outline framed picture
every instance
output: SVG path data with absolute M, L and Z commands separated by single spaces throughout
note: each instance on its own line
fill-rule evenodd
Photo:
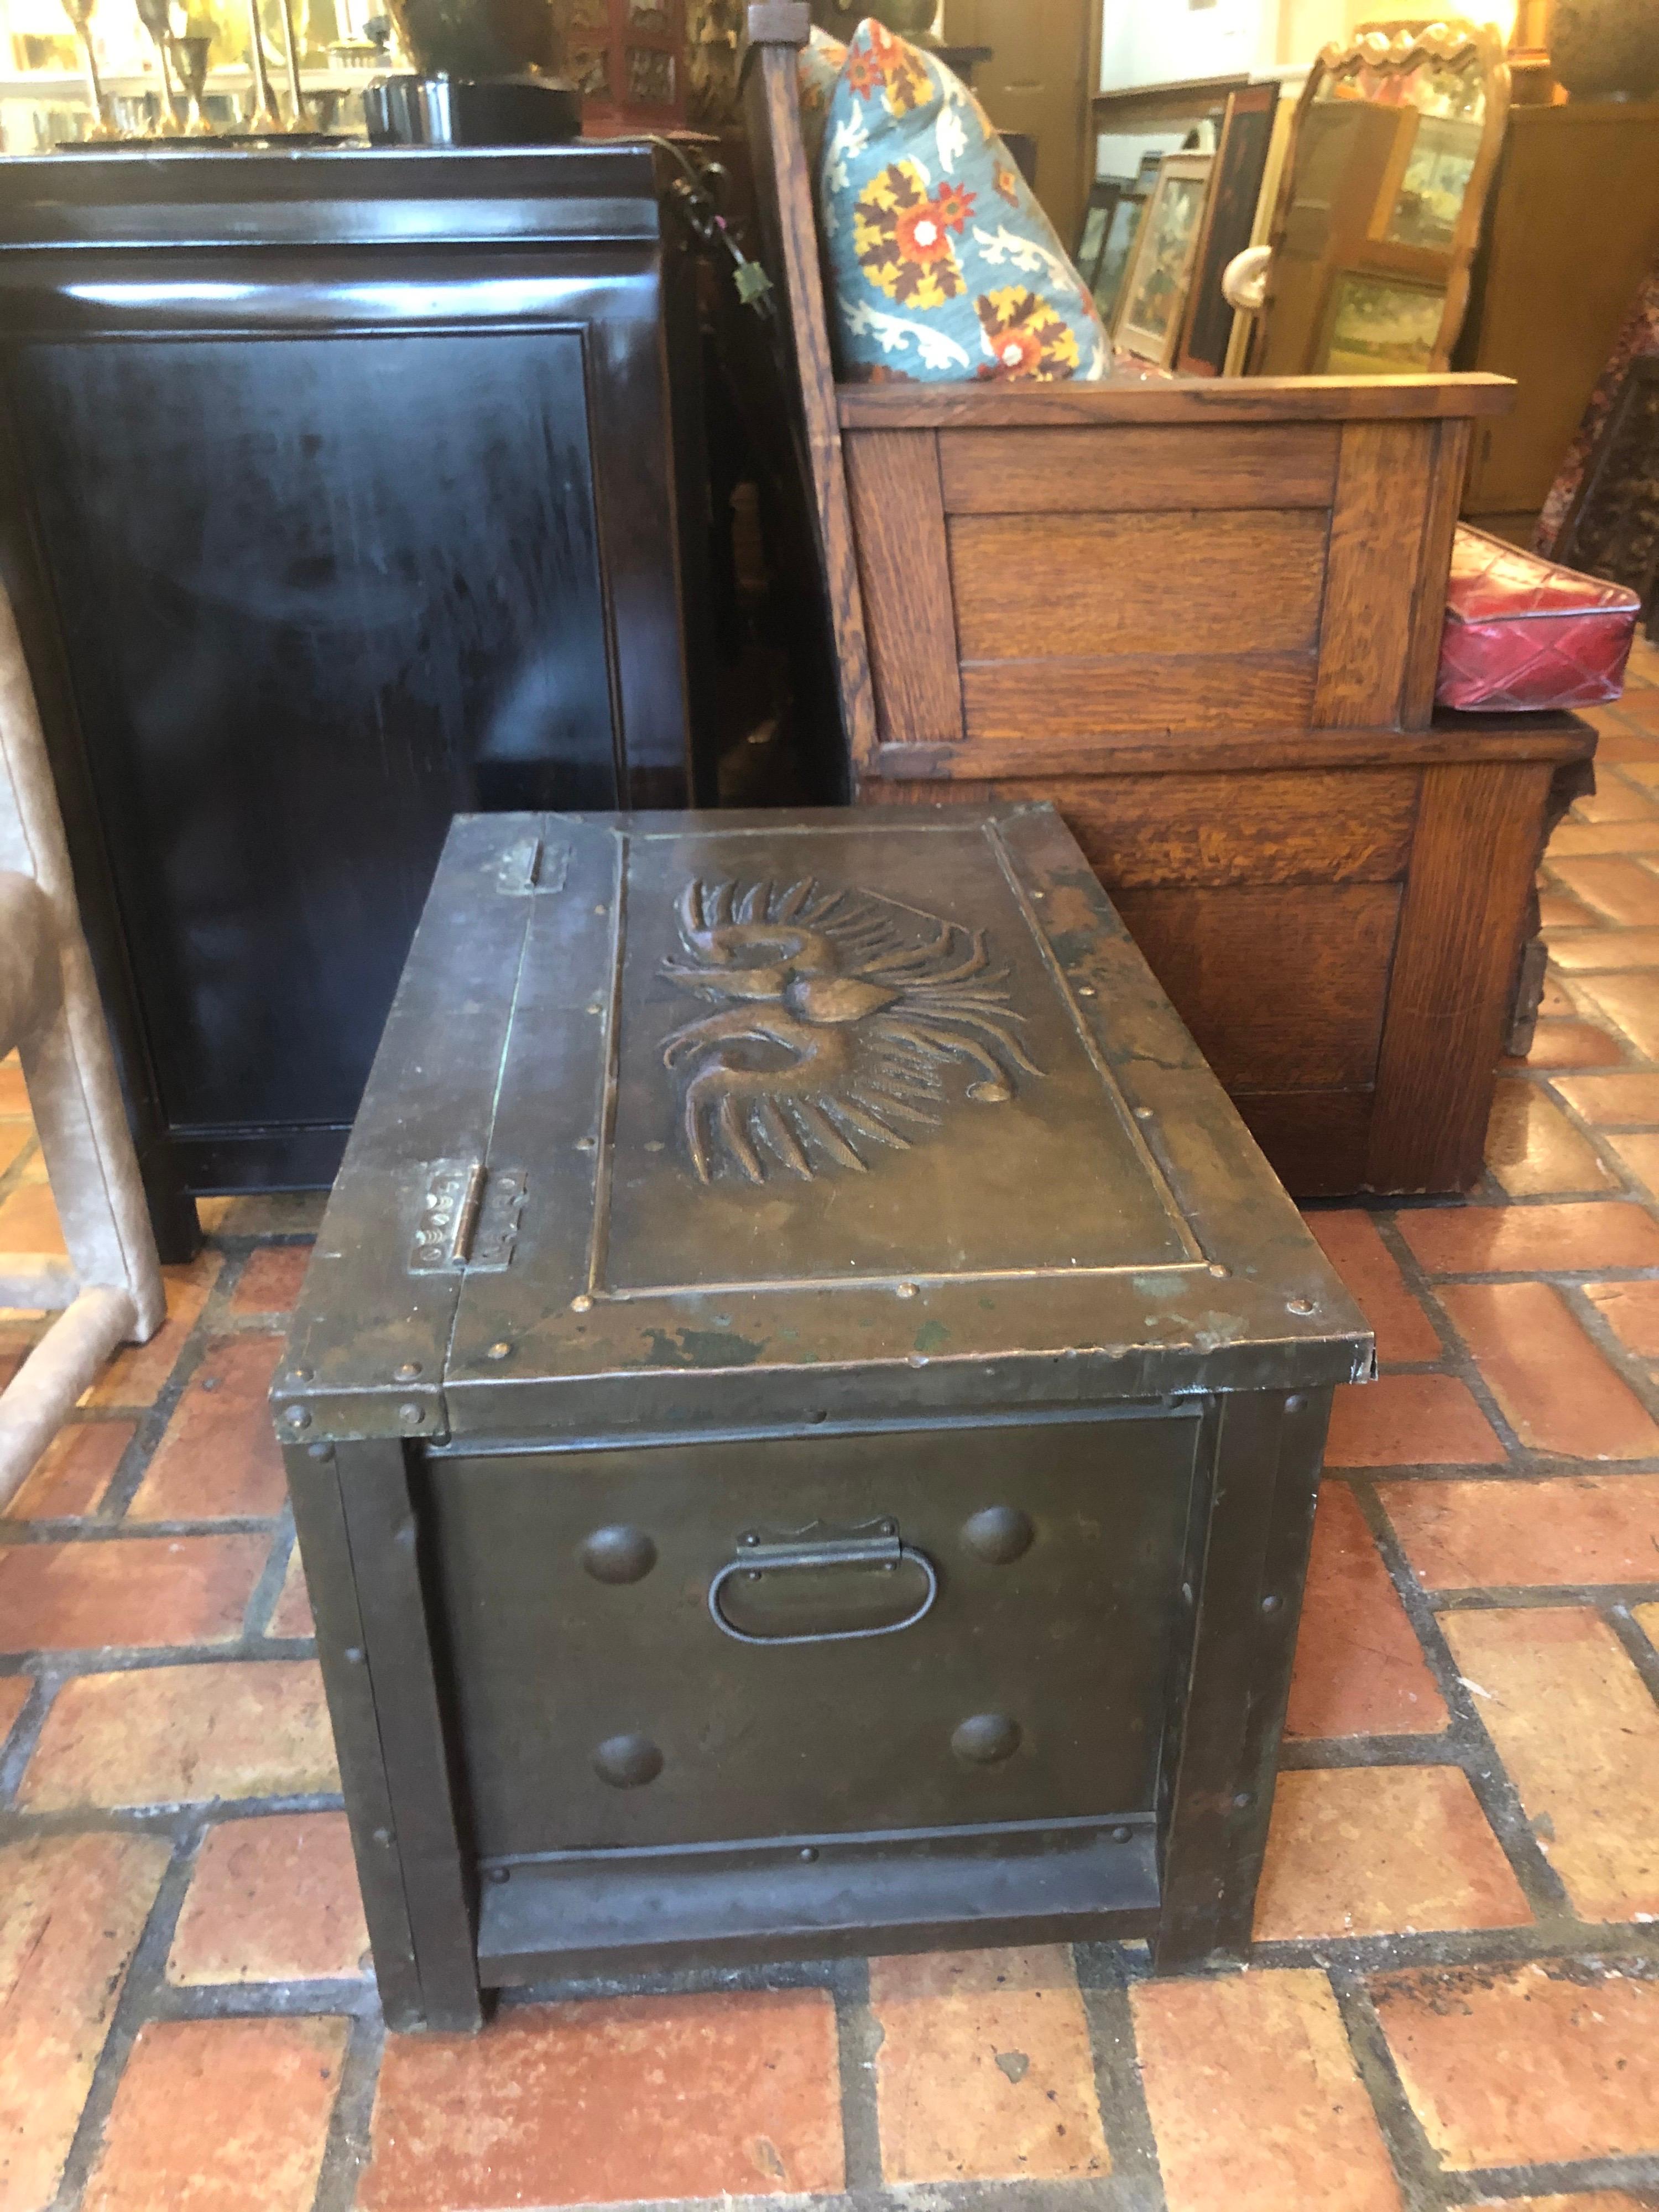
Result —
M 1454 250 L 1481 147 L 1484 125 L 1480 118 L 1420 114 L 1409 111 L 1415 125 L 1407 142 L 1398 175 L 1388 178 L 1373 234 L 1385 243 L 1449 253 Z
M 1127 351 L 1161 367 L 1170 366 L 1176 353 L 1215 157 L 1206 154 L 1175 154 L 1163 156 L 1129 263 L 1113 332 L 1115 343 Z
M 1250 244 L 1270 147 L 1279 89 L 1276 82 L 1245 87 L 1229 94 L 1203 224 L 1194 258 L 1187 314 L 1176 364 L 1182 373 L 1213 376 L 1222 374 L 1233 327 L 1234 312 L 1223 297 L 1220 281 L 1229 262 Z
M 1133 190 L 1133 180 L 1125 178 L 1097 177 L 1091 185 L 1073 258 L 1079 275 L 1091 291 L 1116 208 L 1125 192 Z
M 1432 361 L 1445 306 L 1444 288 L 1437 283 L 1421 283 L 1350 268 L 1335 272 L 1331 286 L 1322 337 L 1312 374 L 1336 375 L 1384 375 L 1423 373 Z
M 1132 190 L 1122 192 L 1114 210 L 1091 288 L 1100 315 L 1108 330 L 1111 329 L 1123 281 L 1146 211 L 1146 197 Z

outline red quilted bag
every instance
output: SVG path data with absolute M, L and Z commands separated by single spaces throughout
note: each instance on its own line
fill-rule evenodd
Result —
M 1618 699 L 1640 610 L 1639 596 L 1629 589 L 1570 570 L 1462 524 L 1455 536 L 1436 696 L 1442 707 L 1516 712 L 1593 705 Z

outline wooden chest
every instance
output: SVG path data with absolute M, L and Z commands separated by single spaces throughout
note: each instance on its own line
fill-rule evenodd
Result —
M 1166 1966 L 1248 1942 L 1331 1389 L 1370 1372 L 1371 1340 L 1049 806 L 905 814 L 463 817 L 451 833 L 323 1229 L 275 1394 L 383 1996 L 395 2025 L 477 2023 L 482 1987 L 731 1959 L 1145 1933 Z

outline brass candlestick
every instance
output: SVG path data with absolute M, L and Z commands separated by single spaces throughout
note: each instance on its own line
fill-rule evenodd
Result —
M 160 111 L 154 135 L 164 137 L 182 135 L 174 105 L 169 48 L 171 38 L 171 0 L 137 0 L 137 10 L 141 22 L 155 44 L 160 71 Z
M 173 59 L 186 100 L 185 135 L 195 137 L 216 135 L 204 116 L 202 106 L 213 41 L 210 33 L 193 33 L 173 38 L 170 43 Z
M 280 10 L 283 30 L 291 115 L 288 128 L 295 132 L 307 131 L 311 127 L 305 106 L 301 81 L 298 39 L 296 35 L 291 0 L 280 0 Z
M 269 73 L 261 32 L 259 0 L 248 0 L 250 27 L 250 62 L 253 76 L 256 98 L 255 112 L 251 121 L 257 132 L 280 133 L 285 126 Z
M 118 139 L 123 135 L 111 118 L 99 75 L 91 27 L 94 0 L 62 0 L 64 9 L 76 31 L 82 50 L 88 93 L 93 119 L 87 134 L 88 140 L 105 141 Z

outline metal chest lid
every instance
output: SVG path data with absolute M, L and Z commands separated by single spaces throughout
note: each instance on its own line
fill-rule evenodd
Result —
M 1196 1390 L 1316 1387 L 1370 1372 L 1370 1336 L 1164 997 L 1051 806 L 949 807 L 801 813 L 461 817 L 452 828 L 329 1208 L 273 1399 L 289 1437 L 632 1434 L 1144 1397 Z

